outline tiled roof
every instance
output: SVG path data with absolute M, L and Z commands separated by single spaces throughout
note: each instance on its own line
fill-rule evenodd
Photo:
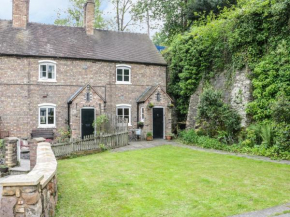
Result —
M 12 21 L 0 20 L 0 55 L 17 55 L 26 56 L 49 57 L 57 57 L 83 59 L 98 60 L 118 62 L 141 63 L 147 64 L 166 65 L 165 61 L 152 42 L 146 34 L 119 32 L 95 29 L 94 35 L 87 35 L 85 29 L 80 27 L 70 27 L 51 25 L 32 23 L 28 23 L 27 28 L 25 29 L 12 28 Z
M 139 103 L 145 102 L 158 88 L 159 86 L 162 92 L 163 91 L 166 96 L 172 101 L 173 101 L 171 97 L 160 87 L 160 85 L 156 86 L 153 86 L 148 88 L 137 98 L 136 102 Z

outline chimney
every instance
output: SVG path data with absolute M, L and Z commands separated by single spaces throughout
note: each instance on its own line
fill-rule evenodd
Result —
M 84 27 L 86 31 L 87 35 L 92 35 L 94 34 L 94 30 L 95 12 L 95 5 L 94 0 L 87 0 L 87 1 L 84 6 Z
M 13 0 L 13 15 L 12 13 L 13 27 L 16 28 L 21 28 L 26 29 L 27 24 L 29 21 L 29 1 L 31 0 Z

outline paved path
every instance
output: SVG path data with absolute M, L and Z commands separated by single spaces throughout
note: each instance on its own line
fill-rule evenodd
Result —
M 239 215 L 231 216 L 234 217 L 290 217 L 290 203 L 284 205 L 270 208 L 263 210 L 251 212 Z
M 164 145 L 169 145 L 181 147 L 190 149 L 195 150 L 208 152 L 226 155 L 236 156 L 241 157 L 258 160 L 275 163 L 284 164 L 290 165 L 290 161 L 284 160 L 271 160 L 270 158 L 266 157 L 243 154 L 235 153 L 211 149 L 205 149 L 200 147 L 187 145 L 184 145 L 178 142 L 174 141 L 170 141 L 159 139 L 161 140 L 154 140 L 149 142 L 147 141 L 138 141 L 130 142 L 130 145 L 123 147 L 111 150 L 111 152 L 117 152 L 130 151 L 142 149 L 151 148 Z
M 130 145 L 123 147 L 111 150 L 111 152 L 120 152 L 137 150 L 151 148 L 164 145 L 169 145 L 186 148 L 194 150 L 202 151 L 220 154 L 234 156 L 242 157 L 256 160 L 260 160 L 263 161 L 290 165 L 290 161 L 283 160 L 279 161 L 275 160 L 271 160 L 270 158 L 258 156 L 254 156 L 243 154 L 239 154 L 222 151 L 210 149 L 206 149 L 194 146 L 184 145 L 180 143 L 173 141 L 159 140 L 149 141 L 144 141 L 130 142 Z M 281 217 L 290 217 L 290 203 L 288 204 L 287 204 L 258 211 L 232 216 L 235 217 L 276 217 L 274 216 Z

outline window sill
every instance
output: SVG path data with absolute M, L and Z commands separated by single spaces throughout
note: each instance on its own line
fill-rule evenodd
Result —
M 38 82 L 43 82 L 56 83 L 58 81 L 54 80 L 38 80 Z
M 47 125 L 43 126 L 38 126 L 38 128 L 46 128 L 55 129 L 57 127 L 55 125 L 51 126 Z
M 127 82 L 116 82 L 116 84 L 127 85 L 125 84 L 130 85 L 133 83 Z

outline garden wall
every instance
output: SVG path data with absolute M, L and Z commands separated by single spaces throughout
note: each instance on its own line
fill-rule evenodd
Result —
M 57 163 L 56 159 L 52 151 L 50 143 L 42 142 L 37 144 L 37 161 L 35 166 L 31 172 L 25 175 L 19 175 L 11 176 L 1 181 L 0 183 L 3 187 L 0 209 L 0 217 L 17 217 L 21 216 L 26 217 L 43 217 L 54 216 L 57 202 L 57 178 L 56 180 Z
M 210 84 L 216 89 L 222 91 L 223 93 L 224 102 L 231 104 L 232 107 L 237 110 L 242 119 L 241 124 L 243 127 L 247 125 L 248 119 L 246 113 L 246 108 L 247 104 L 251 101 L 252 97 L 252 84 L 249 78 L 249 73 L 250 73 L 247 69 L 243 69 L 234 73 L 230 72 L 224 72 L 217 74 L 214 78 L 210 80 Z M 199 86 L 193 95 L 191 96 L 187 119 L 187 128 L 194 128 L 196 120 L 197 114 L 197 109 L 199 102 L 199 98 L 202 92 L 203 87 L 205 82 L 200 82 Z

